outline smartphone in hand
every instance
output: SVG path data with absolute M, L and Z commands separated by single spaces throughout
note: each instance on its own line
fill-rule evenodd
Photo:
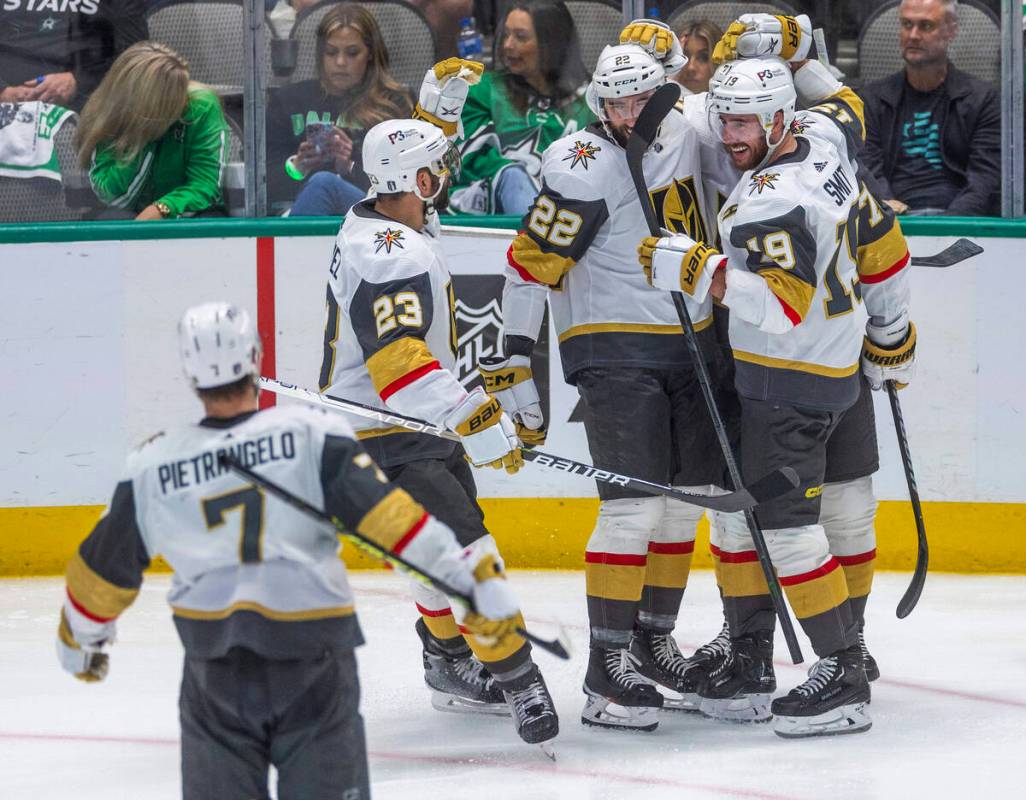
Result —
M 306 141 L 313 145 L 318 155 L 324 155 L 330 136 L 331 125 L 320 122 L 311 122 L 306 125 L 305 132 Z

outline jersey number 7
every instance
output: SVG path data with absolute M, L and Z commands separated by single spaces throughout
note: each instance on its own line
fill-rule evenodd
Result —
M 237 508 L 241 508 L 241 533 L 239 547 L 239 558 L 242 563 L 254 563 L 262 561 L 262 546 L 265 497 L 261 489 L 252 485 L 223 494 L 203 499 L 201 503 L 208 529 L 213 530 L 226 523 L 225 512 Z

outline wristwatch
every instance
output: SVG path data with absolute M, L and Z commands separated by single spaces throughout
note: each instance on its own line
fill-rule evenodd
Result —
M 154 206 L 160 214 L 162 218 L 169 218 L 172 214 L 170 207 L 165 203 L 160 201 L 154 202 Z

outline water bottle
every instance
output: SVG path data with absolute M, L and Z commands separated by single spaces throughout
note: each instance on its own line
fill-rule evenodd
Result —
M 659 6 L 651 6 L 647 11 L 646 18 L 652 20 L 661 20 Z
M 461 19 L 457 46 L 459 58 L 480 60 L 483 50 L 483 39 L 481 33 L 477 30 L 474 16 Z

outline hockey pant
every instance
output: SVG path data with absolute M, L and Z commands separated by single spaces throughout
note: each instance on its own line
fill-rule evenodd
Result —
M 607 647 L 623 647 L 629 643 L 635 620 L 647 628 L 667 633 L 673 630 L 689 575 L 697 526 L 704 510 L 693 505 L 661 497 L 607 499 L 601 502 L 597 523 L 586 547 L 585 564 L 588 609 L 592 640 Z M 691 491 L 709 491 L 709 486 L 679 488 Z
M 457 448 L 448 459 L 423 459 L 384 470 L 387 477 L 407 491 L 432 514 L 451 528 L 460 544 L 466 547 L 483 548 L 498 553 L 495 542 L 483 524 L 483 514 L 476 500 L 476 489 L 469 464 L 464 460 L 462 448 Z M 490 640 L 482 641 L 460 628 L 449 600 L 443 593 L 411 580 L 414 599 L 427 629 L 442 649 L 456 654 L 465 651 L 464 641 L 478 658 L 499 681 L 513 680 L 528 669 L 531 661 L 531 645 L 518 635 L 511 635 L 498 642 Z

